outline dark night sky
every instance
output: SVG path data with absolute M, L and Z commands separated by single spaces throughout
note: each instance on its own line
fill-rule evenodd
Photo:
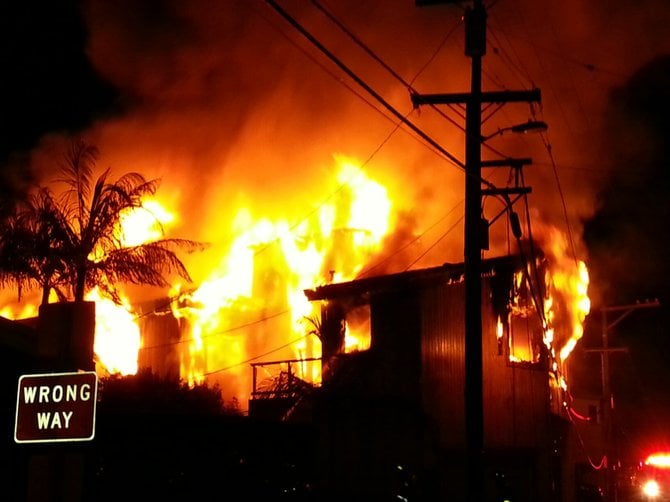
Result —
M 113 110 L 117 97 L 112 88 L 96 75 L 87 59 L 85 48 L 86 31 L 75 1 L 45 2 L 30 1 L 24 2 L 8 2 L 3 5 L 0 18 L 0 59 L 4 74 L 0 81 L 0 94 L 3 98 L 0 125 L 0 162 L 3 167 L 0 177 L 0 193 L 2 198 L 9 197 L 33 178 L 24 161 L 27 153 L 36 146 L 43 135 L 57 131 L 76 131 L 85 129 L 93 119 Z
M 84 51 L 86 34 L 75 3 L 70 1 L 44 4 L 29 1 L 8 4 L 4 9 L 11 9 L 10 16 L 3 12 L 2 21 L 2 60 L 4 76 L 2 80 L 3 110 L 1 155 L 4 160 L 11 151 L 33 147 L 40 135 L 63 128 L 71 129 L 87 127 L 90 121 L 109 105 L 114 96 L 93 71 Z
M 627 352 L 612 354 L 612 385 L 623 415 L 634 423 L 641 420 L 642 426 L 626 425 L 622 417 L 623 444 L 636 446 L 642 443 L 652 445 L 661 440 L 670 448 L 670 432 L 667 425 L 670 420 L 670 393 L 667 387 L 670 351 L 670 308 L 668 245 L 667 221 L 670 214 L 670 200 L 667 195 L 670 184 L 666 173 L 670 158 L 670 128 L 667 122 L 670 110 L 670 53 L 658 57 L 644 65 L 622 86 L 613 92 L 608 112 L 609 124 L 605 131 L 604 140 L 610 152 L 611 174 L 599 192 L 601 208 L 585 226 L 585 240 L 590 251 L 592 280 L 607 285 L 606 294 L 609 306 L 633 306 L 632 310 L 607 313 L 608 324 L 617 321 L 624 312 L 630 312 L 621 323 L 610 330 L 610 345 L 626 348 Z M 590 343 L 597 347 L 602 341 L 601 313 L 593 313 L 592 317 Z M 647 309 L 635 309 L 636 302 L 645 302 L 658 299 L 659 307 Z
M 104 2 L 28 2 L 4 3 L 0 17 L 2 67 L 0 129 L 0 193 L 4 200 L 38 174 L 24 166 L 29 153 L 51 134 L 87 132 L 109 150 L 132 139 L 157 159 L 177 154 L 194 158 L 184 168 L 206 162 L 241 162 L 232 144 L 253 144 L 249 130 L 271 126 L 268 136 L 277 139 L 277 155 L 308 164 L 323 154 L 310 148 L 303 158 L 287 146 L 290 128 L 300 129 L 301 146 L 320 144 L 326 136 L 326 149 L 346 141 L 337 124 L 319 135 L 313 132 L 315 109 L 324 115 L 319 126 L 341 119 L 342 104 L 354 99 L 350 93 L 332 90 L 338 86 L 285 40 L 289 28 L 261 1 L 248 3 L 252 8 L 235 9 L 233 3 L 201 0 L 181 12 L 174 2 L 142 1 L 118 2 L 112 11 Z M 629 354 L 613 356 L 613 383 L 625 402 L 656 424 L 670 416 L 658 408 L 670 409 L 670 393 L 665 384 L 670 348 L 668 230 L 669 203 L 668 189 L 670 90 L 670 43 L 667 36 L 670 8 L 665 1 L 603 2 L 602 8 L 575 1 L 546 10 L 527 0 L 498 0 L 489 13 L 490 38 L 485 85 L 492 88 L 502 78 L 509 88 L 519 88 L 521 75 L 543 90 L 544 116 L 553 135 L 552 145 L 577 240 L 582 241 L 594 288 L 595 307 L 659 298 L 663 307 L 633 314 L 614 330 L 611 343 L 629 347 Z M 352 8 L 357 2 L 345 2 L 336 9 L 357 33 L 365 32 L 369 45 L 410 75 L 459 19 L 444 6 L 429 14 L 408 1 L 369 2 L 369 6 Z M 534 166 L 537 200 L 557 200 L 557 189 L 546 155 Z M 467 79 L 449 75 L 437 84 L 423 80 L 423 92 L 462 91 Z M 584 347 L 600 344 L 599 317 L 595 312 L 588 319 Z M 464 65 L 461 33 L 450 40 L 454 61 Z M 364 158 L 375 146 L 374 140 L 356 146 Z M 592 377 L 598 362 L 582 354 Z M 632 443 L 643 436 L 637 429 L 626 431 Z M 276 105 L 284 93 L 291 93 L 289 106 Z M 294 70 L 298 76 L 289 84 L 280 84 Z M 281 120 L 269 117 L 269 111 L 280 108 Z M 399 103 L 409 104 L 404 88 Z M 344 42 L 337 54 L 348 54 Z M 417 166 L 421 162 L 406 157 L 406 161 Z M 296 1 L 281 2 L 295 9 Z M 365 75 L 374 83 L 378 74 Z M 301 16 L 306 23 L 317 16 Z M 333 87 L 320 91 L 325 81 Z

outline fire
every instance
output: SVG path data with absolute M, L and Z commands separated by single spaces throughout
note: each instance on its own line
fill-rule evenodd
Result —
M 189 289 L 175 283 L 168 295 L 171 316 L 178 322 L 178 341 L 165 344 L 175 348 L 180 378 L 192 385 L 213 381 L 221 384 L 222 390 L 239 399 L 247 397 L 251 388 L 249 364 L 270 361 L 318 359 L 322 352 L 315 329 L 310 331 L 304 320 L 318 318 L 317 307 L 306 299 L 304 290 L 319 284 L 352 280 L 381 249 L 385 239 L 394 231 L 394 215 L 391 199 L 385 187 L 371 178 L 351 159 L 337 156 L 338 167 L 331 196 L 300 222 L 291 222 L 280 213 L 258 215 L 253 206 L 239 207 L 229 224 L 232 236 L 224 245 L 225 251 L 197 265 L 206 272 L 195 288 Z M 545 279 L 548 285 L 543 301 L 543 341 L 550 354 L 553 373 L 559 374 L 563 363 L 583 334 L 583 323 L 590 308 L 588 293 L 588 272 L 584 263 L 569 257 L 565 238 L 555 228 L 542 232 L 545 242 L 541 243 L 550 264 Z M 138 370 L 138 354 L 144 342 L 130 301 L 124 297 L 122 305 L 116 305 L 95 289 L 86 298 L 96 302 L 95 350 L 100 371 L 131 374 Z M 119 235 L 126 245 L 136 245 L 164 237 L 166 226 L 174 223 L 177 217 L 157 200 L 144 200 L 142 206 L 122 215 Z M 369 313 L 346 319 L 345 352 L 366 350 L 370 345 Z M 537 362 L 534 342 L 510 339 L 509 358 L 516 361 Z M 319 365 L 294 363 L 290 366 L 297 377 L 317 384 L 321 376 Z M 516 304 L 511 307 L 518 316 L 525 317 L 532 305 Z M 503 321 L 498 319 L 499 351 L 503 350 Z M 521 288 L 525 278 L 521 273 L 515 280 L 515 289 Z
M 94 346 L 94 352 L 97 357 L 96 372 L 101 373 L 105 372 L 124 375 L 135 374 L 138 368 L 137 359 L 137 354 L 140 347 L 140 334 L 138 325 L 127 298 L 122 298 L 122 305 L 117 305 L 111 300 L 102 296 L 96 287 L 86 295 L 86 300 L 96 302 L 96 320 Z
M 165 234 L 164 227 L 175 222 L 175 215 L 171 213 L 165 208 L 155 199 L 142 200 L 142 207 L 126 210 L 121 216 L 119 228 L 121 240 L 125 246 L 134 246 L 163 238 Z
M 539 229 L 535 234 L 546 259 L 542 284 L 536 284 L 538 264 L 528 263 L 528 270 L 515 273 L 508 320 L 497 319 L 498 352 L 502 354 L 504 350 L 503 342 L 506 325 L 508 330 L 508 357 L 511 362 L 535 363 L 540 360 L 540 347 L 542 343 L 549 358 L 549 367 L 552 377 L 551 382 L 564 390 L 568 388 L 565 376 L 565 361 L 583 335 L 583 324 L 590 310 L 590 300 L 588 294 L 589 276 L 586 264 L 570 255 L 566 237 L 556 228 L 547 225 L 537 225 Z
M 10 319 L 23 319 L 35 317 L 38 315 L 38 309 L 36 305 L 32 303 L 28 303 L 15 308 L 12 306 L 6 305 L 0 309 L 0 316 Z
M 351 160 L 339 157 L 336 195 L 321 205 L 313 215 L 298 224 L 292 224 L 278 215 L 254 217 L 253 207 L 239 208 L 232 224 L 235 235 L 228 247 L 228 252 L 211 266 L 211 273 L 195 290 L 174 292 L 178 300 L 173 303 L 173 315 L 183 322 L 180 361 L 180 375 L 191 384 L 203 382 L 207 378 L 223 382 L 222 388 L 239 397 L 248 395 L 251 386 L 248 366 L 251 361 L 319 358 L 321 349 L 318 337 L 306 334 L 305 319 L 315 315 L 314 307 L 305 297 L 304 290 L 320 283 L 353 279 L 366 263 L 371 255 L 380 249 L 381 242 L 391 229 L 391 203 L 385 188 L 370 178 Z M 320 377 L 319 368 L 313 365 L 295 365 L 297 377 L 315 383 Z M 349 343 L 364 347 L 354 340 L 354 332 L 349 332 Z
M 347 322 L 345 337 L 345 348 L 344 352 L 347 353 L 367 350 L 370 348 L 371 340 L 369 334 L 369 328 L 366 330 L 352 330 Z
M 96 371 L 100 374 L 113 373 L 125 375 L 136 373 L 138 368 L 138 351 L 141 344 L 139 327 L 129 299 L 121 294 L 121 305 L 117 305 L 96 288 L 87 293 L 85 300 L 96 302 L 96 322 L 94 342 L 94 351 L 96 359 Z M 125 212 L 121 216 L 118 232 L 121 242 L 127 246 L 133 246 L 164 237 L 165 226 L 175 221 L 175 216 L 169 212 L 156 200 L 149 199 L 142 202 L 142 206 Z M 19 306 L 5 305 L 0 312 L 1 316 L 12 319 L 23 319 L 36 317 L 38 313 L 38 305 L 32 301 Z M 57 301 L 53 291 L 49 301 Z M 96 255 L 102 251 L 95 251 Z
M 87 293 L 85 300 L 96 302 L 96 322 L 94 344 L 94 351 L 96 358 L 96 371 L 101 375 L 111 373 L 126 375 L 136 373 L 138 368 L 137 355 L 140 345 L 140 331 L 128 299 L 122 296 L 122 305 L 117 305 L 110 299 L 103 296 L 97 288 Z M 36 303 L 29 302 L 22 305 L 5 305 L 0 311 L 0 316 L 14 320 L 35 318 L 38 314 L 38 307 Z
M 135 374 L 138 369 L 138 354 L 141 344 L 140 330 L 129 299 L 121 294 L 121 305 L 117 305 L 110 299 L 103 296 L 96 287 L 86 295 L 86 300 L 96 302 L 96 323 L 94 345 L 94 352 L 97 359 L 96 368 L 99 373 Z M 155 199 L 142 200 L 142 206 L 127 210 L 121 214 L 118 229 L 119 238 L 124 246 L 134 246 L 156 240 L 164 237 L 166 227 L 177 219 Z
M 371 345 L 370 314 L 370 309 L 369 305 L 364 305 L 352 310 L 348 313 L 348 317 L 345 328 L 345 345 L 344 352 L 349 353 L 359 351 L 363 351 L 369 349 Z
M 544 341 L 549 350 L 552 361 L 552 369 L 558 376 L 558 384 L 565 389 L 567 385 L 563 373 L 564 363 L 578 342 L 582 338 L 584 321 L 590 310 L 590 300 L 588 295 L 589 277 L 588 270 L 585 263 L 570 255 L 566 238 L 558 229 L 548 228 L 544 230 L 546 242 L 544 247 L 549 259 L 549 266 L 546 272 L 546 281 L 548 288 L 544 306 L 545 326 Z M 560 331 L 560 337 L 556 334 Z

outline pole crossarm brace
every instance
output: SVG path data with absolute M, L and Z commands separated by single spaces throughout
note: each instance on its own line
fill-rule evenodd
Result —
M 534 89 L 529 91 L 515 91 L 511 90 L 503 91 L 489 91 L 481 92 L 481 98 L 480 103 L 497 103 L 520 102 L 541 102 L 541 93 L 540 89 Z M 424 94 L 412 93 L 410 97 L 413 105 L 415 108 L 421 105 L 450 104 L 466 104 L 472 100 L 472 93 L 450 93 Z
M 481 168 L 496 167 L 510 167 L 519 168 L 528 165 L 532 164 L 532 158 L 508 158 L 510 157 L 502 159 L 486 160 L 481 161 Z
M 660 306 L 659 300 L 652 300 L 654 301 L 649 301 L 627 305 L 604 307 L 600 309 L 603 314 L 606 312 L 623 312 L 617 319 L 610 323 L 606 325 L 605 329 L 609 331 L 611 329 L 634 311 L 640 309 L 647 308 L 651 308 Z
M 493 225 L 499 218 L 512 208 L 517 201 L 522 197 L 522 193 L 513 199 L 511 199 L 505 195 L 505 199 L 506 205 L 504 209 L 499 212 L 496 216 L 489 221 L 489 227 Z
M 589 349 L 584 349 L 585 354 L 586 353 L 608 353 L 623 352 L 627 353 L 628 352 L 628 348 L 624 347 L 607 347 L 609 348 Z
M 509 187 L 507 188 L 482 189 L 481 192 L 482 195 L 493 195 L 491 196 L 499 195 L 503 195 L 508 196 L 512 194 L 527 194 L 531 192 L 531 187 L 516 187 L 518 188 Z

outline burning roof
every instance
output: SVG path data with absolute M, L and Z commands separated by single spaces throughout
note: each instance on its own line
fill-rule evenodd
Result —
M 441 266 L 358 279 L 351 281 L 335 284 L 328 284 L 305 290 L 305 294 L 310 301 L 337 299 L 347 297 L 365 297 L 380 291 L 400 290 L 434 283 L 451 283 L 463 281 L 464 264 L 445 263 Z M 482 261 L 482 276 L 493 274 L 496 270 L 505 269 L 508 273 L 514 264 L 517 268 L 523 266 L 520 256 L 503 256 Z

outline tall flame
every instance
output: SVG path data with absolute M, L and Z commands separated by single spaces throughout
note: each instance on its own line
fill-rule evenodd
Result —
M 140 347 L 140 331 L 127 298 L 123 297 L 121 307 L 102 295 L 96 287 L 86 295 L 86 300 L 96 302 L 96 320 L 94 346 L 94 351 L 98 360 L 96 371 L 100 372 L 116 373 L 124 375 L 135 374 L 138 368 L 137 354 Z
M 582 338 L 584 322 L 590 311 L 590 299 L 588 295 L 589 277 L 588 270 L 585 263 L 570 255 L 566 236 L 557 229 L 552 227 L 546 227 L 543 231 L 545 241 L 543 248 L 549 259 L 549 264 L 545 280 L 548 286 L 547 296 L 544 303 L 545 331 L 545 342 L 552 358 L 552 369 L 558 376 L 558 383 L 561 387 L 566 388 L 564 363 L 578 342 Z M 556 336 L 559 331 L 561 336 Z
M 319 358 L 321 354 L 320 340 L 305 322 L 319 317 L 315 306 L 306 299 L 303 290 L 328 282 L 353 280 L 381 248 L 385 238 L 393 232 L 395 223 L 391 200 L 385 187 L 371 178 L 352 160 L 339 156 L 334 193 L 304 220 L 292 223 L 280 214 L 256 215 L 254 206 L 239 206 L 230 224 L 232 237 L 225 244 L 225 252 L 199 263 L 200 268 L 208 271 L 196 287 L 189 289 L 175 283 L 168 295 L 172 314 L 179 326 L 178 340 L 173 343 L 180 377 L 192 386 L 210 380 L 221 384 L 222 390 L 239 399 L 247 397 L 251 388 L 249 363 L 266 361 Z M 562 365 L 583 334 L 583 323 L 590 308 L 588 293 L 588 273 L 585 263 L 570 257 L 565 237 L 556 229 L 547 226 L 543 231 L 541 247 L 550 260 L 545 281 L 548 285 L 543 305 L 544 342 L 550 352 L 553 372 L 561 375 Z M 96 302 L 95 351 L 101 371 L 130 374 L 138 370 L 138 352 L 145 343 L 129 300 L 124 296 L 122 305 L 116 305 L 95 289 L 86 298 Z M 166 226 L 174 223 L 177 218 L 154 198 L 122 215 L 119 233 L 126 245 L 136 245 L 164 237 Z M 369 349 L 369 326 L 353 323 L 346 326 L 345 351 Z M 293 364 L 294 375 L 310 382 L 317 382 L 321 373 L 315 364 Z M 533 362 L 535 355 L 521 343 L 510 347 L 510 358 Z M 502 348 L 502 323 L 499 319 L 498 341 Z
M 250 361 L 320 357 L 320 339 L 306 333 L 305 320 L 315 315 L 314 307 L 305 297 L 304 290 L 320 283 L 353 279 L 381 244 L 391 227 L 391 203 L 385 188 L 370 178 L 351 159 L 339 158 L 339 164 L 337 196 L 320 206 L 313 216 L 293 225 L 279 216 L 254 218 L 252 208 L 239 208 L 233 222 L 234 236 L 226 254 L 213 264 L 211 273 L 195 290 L 176 292 L 179 300 L 173 303 L 173 314 L 184 322 L 181 344 L 181 376 L 191 384 L 202 382 L 206 377 L 225 381 L 224 389 L 231 389 L 235 396 L 246 396 L 250 388 L 248 365 Z M 297 366 L 298 376 L 310 382 L 320 377 L 319 372 L 310 364 L 301 374 L 301 366 Z
M 121 305 L 117 305 L 111 299 L 104 297 L 97 287 L 86 295 L 86 300 L 96 302 L 96 320 L 94 350 L 97 360 L 96 366 L 98 372 L 118 373 L 125 375 L 137 373 L 138 368 L 138 354 L 141 344 L 140 329 L 129 299 L 121 294 Z M 175 221 L 175 215 L 169 212 L 155 199 L 142 200 L 142 206 L 128 209 L 122 212 L 117 230 L 121 243 L 125 246 L 134 246 L 164 238 L 165 227 Z

